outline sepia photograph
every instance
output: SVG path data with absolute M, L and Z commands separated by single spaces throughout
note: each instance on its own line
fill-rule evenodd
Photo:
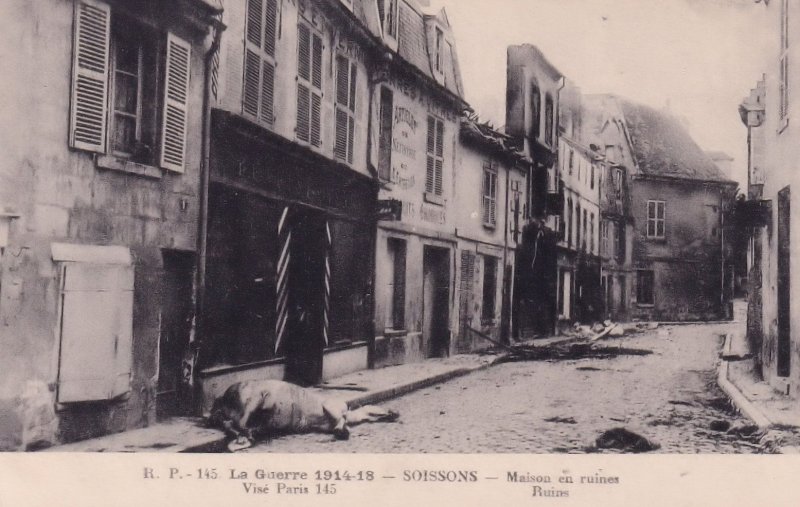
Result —
M 800 314 L 799 267 L 790 265 L 800 246 L 800 203 L 791 205 L 800 141 L 800 0 L 2 0 L 0 15 L 0 285 L 0 452 L 56 458 L 57 453 L 259 454 L 662 455 L 800 454 Z M 381 477 L 416 482 L 542 483 L 532 496 L 562 496 L 539 476 L 519 470 L 488 477 L 482 471 L 421 468 Z M 319 482 L 370 480 L 374 471 L 316 471 Z M 158 467 L 137 469 L 137 479 L 157 479 Z M 581 483 L 615 484 L 613 478 L 595 474 Z M 288 488 L 304 489 L 288 471 Z

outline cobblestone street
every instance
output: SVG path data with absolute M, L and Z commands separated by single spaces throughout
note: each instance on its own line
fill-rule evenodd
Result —
M 716 385 L 716 370 L 721 342 L 720 336 L 730 325 L 666 326 L 646 333 L 609 341 L 604 344 L 653 351 L 648 355 L 623 355 L 606 359 L 595 358 L 555 362 L 535 361 L 506 363 L 390 401 L 385 404 L 401 413 L 400 422 L 393 424 L 368 424 L 353 428 L 350 441 L 340 442 L 327 435 L 314 434 L 279 438 L 252 448 L 249 452 L 368 452 L 372 453 L 423 452 L 443 453 L 494 452 L 547 453 L 584 452 L 603 431 L 618 427 L 624 427 L 660 444 L 662 453 L 749 453 L 758 450 L 754 444 L 711 428 L 712 424 L 746 425 L 750 422 L 731 411 L 723 394 Z

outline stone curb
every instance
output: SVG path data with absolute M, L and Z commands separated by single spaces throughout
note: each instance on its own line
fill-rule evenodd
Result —
M 480 365 L 462 367 L 451 370 L 426 378 L 354 396 L 345 400 L 349 408 L 356 408 L 366 405 L 378 403 L 399 397 L 408 393 L 438 384 L 478 371 L 488 368 L 498 363 L 506 354 L 501 354 L 492 360 Z M 186 453 L 199 453 L 220 452 L 226 450 L 226 440 L 224 436 L 214 440 L 176 451 Z
M 765 429 L 771 426 L 772 422 L 739 390 L 737 386 L 730 381 L 728 377 L 728 371 L 729 361 L 722 359 L 718 371 L 718 375 L 717 382 L 719 386 L 731 400 L 734 405 L 745 415 L 750 419 L 761 429 Z M 723 350 L 729 350 L 730 346 L 731 334 L 727 334 Z

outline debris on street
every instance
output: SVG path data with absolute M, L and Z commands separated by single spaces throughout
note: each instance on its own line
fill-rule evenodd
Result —
M 606 431 L 596 439 L 595 444 L 596 449 L 613 449 L 625 452 L 636 453 L 647 452 L 660 449 L 660 444 L 653 442 L 638 434 L 624 428 L 615 428 Z

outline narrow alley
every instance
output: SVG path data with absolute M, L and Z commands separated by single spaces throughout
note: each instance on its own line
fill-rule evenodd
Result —
M 603 345 L 639 351 L 643 354 L 561 361 L 526 361 L 506 363 L 387 402 L 386 406 L 399 411 L 402 417 L 398 423 L 364 425 L 353 428 L 349 442 L 336 441 L 329 435 L 312 434 L 277 438 L 248 450 L 252 452 L 276 452 L 462 453 L 466 452 L 585 453 L 600 434 L 612 428 L 625 427 L 660 445 L 660 453 L 751 453 L 759 451 L 760 445 L 731 434 L 728 429 L 748 426 L 750 422 L 733 411 L 716 383 L 718 358 L 722 343 L 720 336 L 737 324 L 704 324 L 698 325 L 664 326 L 635 336 L 606 341 Z

